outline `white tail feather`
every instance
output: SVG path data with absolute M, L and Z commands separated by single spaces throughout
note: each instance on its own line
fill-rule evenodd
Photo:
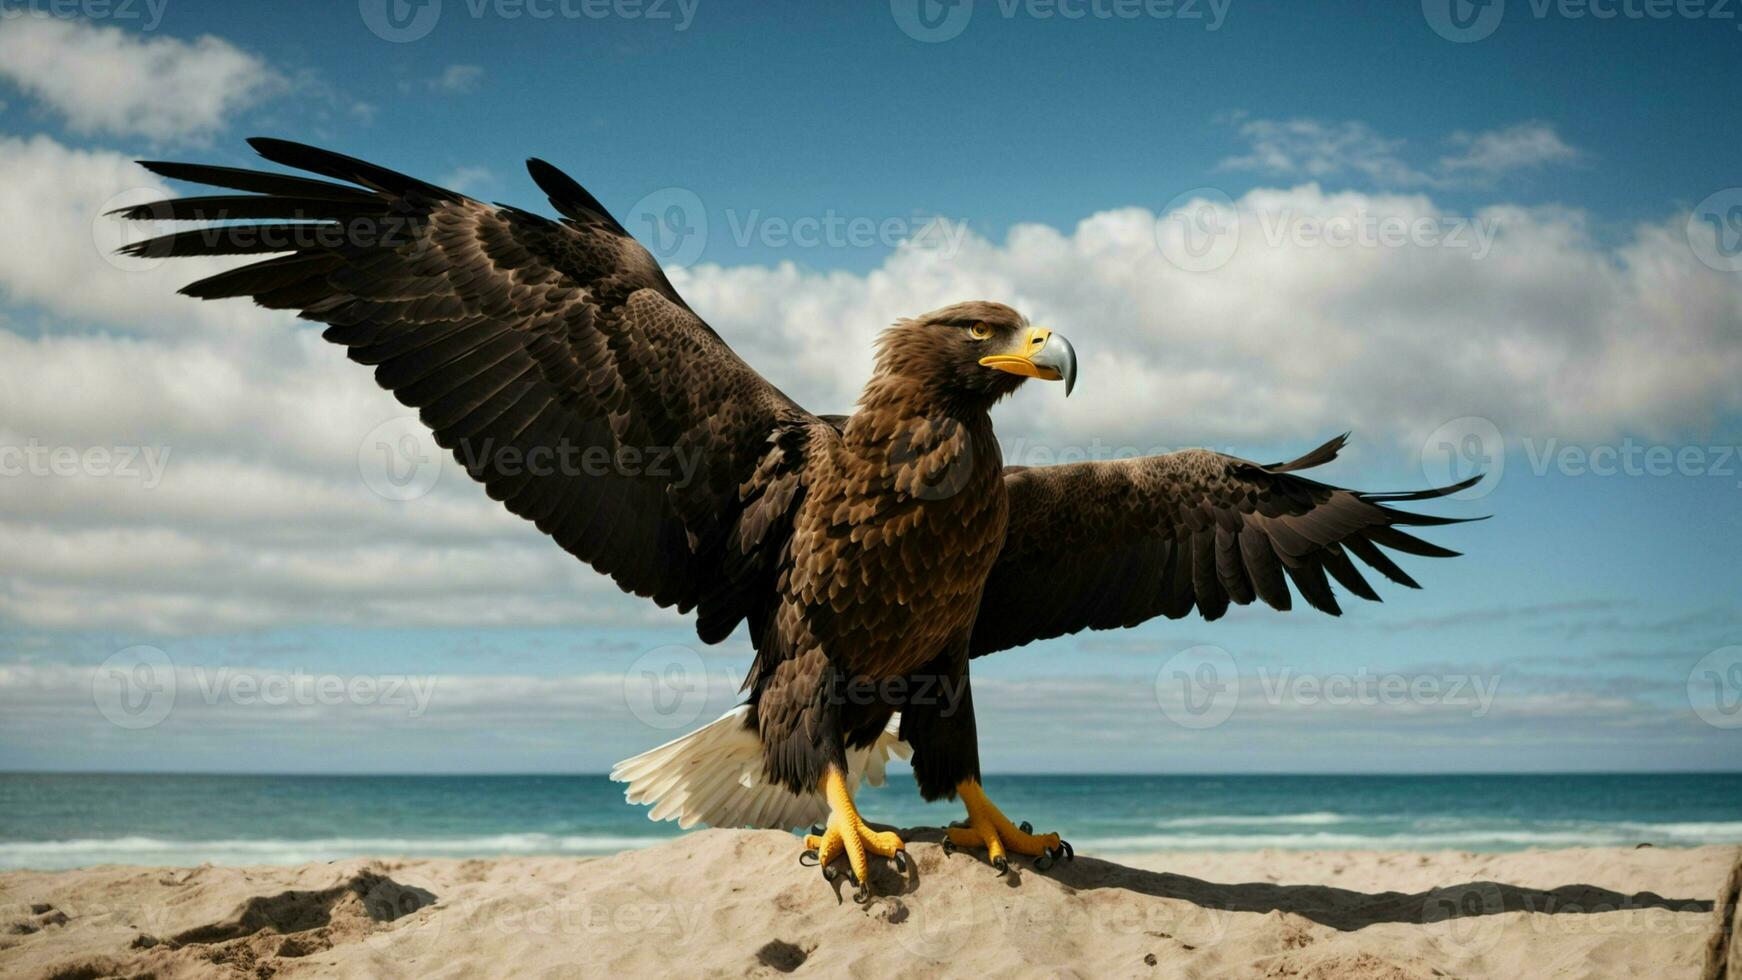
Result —
M 750 708 L 743 704 L 702 728 L 615 765 L 609 778 L 628 784 L 624 795 L 629 803 L 651 805 L 650 820 L 676 820 L 684 830 L 702 824 L 719 827 L 795 828 L 825 821 L 829 806 L 820 791 L 798 794 L 762 778 L 762 746 L 755 730 L 746 726 Z M 892 755 L 907 759 L 911 749 L 898 736 L 899 718 L 896 714 L 873 745 L 848 752 L 848 789 L 856 791 L 862 780 L 878 787 L 885 783 L 887 762 Z

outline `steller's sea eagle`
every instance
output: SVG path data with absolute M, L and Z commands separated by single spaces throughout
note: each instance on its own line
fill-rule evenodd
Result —
M 613 774 L 657 820 L 789 828 L 821 820 L 803 854 L 825 867 L 843 855 L 864 899 L 871 853 L 906 864 L 902 839 L 867 827 L 851 799 L 862 778 L 878 782 L 890 753 L 908 754 L 923 798 L 960 798 L 968 818 L 947 832 L 953 845 L 983 849 L 1002 874 L 1012 853 L 1036 856 L 1043 870 L 1069 848 L 1056 834 L 1035 834 L 1007 819 L 982 792 L 969 673 L 971 658 L 1082 630 L 1130 627 L 1157 616 L 1219 618 L 1231 603 L 1291 608 L 1290 583 L 1313 608 L 1339 613 L 1330 580 L 1364 599 L 1377 599 L 1355 560 L 1406 587 L 1417 585 L 1381 548 L 1423 556 L 1455 555 L 1399 529 L 1454 522 L 1387 506 L 1442 496 L 1469 484 L 1388 495 L 1344 490 L 1298 475 L 1337 456 L 1343 436 L 1291 462 L 1265 466 L 1208 450 L 1034 468 L 1004 467 L 988 410 L 1031 377 L 1074 385 L 1077 357 L 1067 340 L 996 302 L 965 302 L 897 322 L 880 336 L 875 369 L 851 417 L 813 415 L 749 367 L 679 296 L 652 256 L 580 184 L 536 158 L 528 168 L 562 220 L 491 204 L 340 154 L 282 140 L 249 141 L 264 159 L 325 178 L 160 161 L 142 164 L 162 176 L 242 192 L 163 201 L 118 212 L 131 219 L 250 222 L 182 231 L 126 246 L 136 256 L 277 255 L 185 286 L 198 299 L 242 297 L 328 325 L 324 333 L 421 418 L 488 493 L 627 591 L 693 614 L 700 639 L 715 644 L 745 622 L 755 651 L 745 703 L 715 723 L 619 765 Z M 699 462 L 687 480 L 626 466 L 536 468 L 522 464 L 535 450 L 680 452 Z

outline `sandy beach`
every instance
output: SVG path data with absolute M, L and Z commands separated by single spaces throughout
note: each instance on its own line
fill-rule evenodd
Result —
M 914 867 L 904 880 L 884 866 L 873 875 L 884 895 L 863 908 L 797 861 L 798 842 L 781 832 L 701 831 L 659 846 L 600 859 L 353 860 L 288 867 L 99 868 L 0 874 L 0 975 L 11 977 L 313 977 L 834 976 L 879 977 L 943 971 L 949 975 L 1014 976 L 1410 978 L 1423 977 L 1699 977 L 1714 919 L 1712 908 L 1738 850 L 1730 847 L 1550 850 L 1504 854 L 1372 852 L 1166 853 L 1105 860 L 1086 854 L 1043 875 L 1026 866 L 1002 879 L 976 855 L 943 853 L 934 830 L 908 832 Z

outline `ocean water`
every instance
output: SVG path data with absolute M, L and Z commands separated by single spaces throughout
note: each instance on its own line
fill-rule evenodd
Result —
M 163 865 L 299 863 L 355 856 L 473 857 L 538 854 L 598 855 L 651 844 L 681 833 L 673 824 L 654 824 L 603 776 L 321 776 L 0 774 L 0 868 L 64 868 L 106 863 Z M 1013 819 L 1063 833 L 1079 851 L 1103 854 L 1137 851 L 1279 848 L 1511 850 L 1589 845 L 1742 843 L 1742 773 L 1401 776 L 988 776 L 988 793 Z M 896 825 L 941 825 L 962 815 L 958 804 L 923 804 L 905 773 L 862 795 L 860 805 L 869 820 Z

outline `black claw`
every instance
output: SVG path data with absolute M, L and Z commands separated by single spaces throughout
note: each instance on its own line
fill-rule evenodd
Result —
M 839 869 L 832 866 L 823 868 L 822 874 L 826 881 L 832 883 L 841 877 L 842 873 Z
M 951 855 L 955 853 L 957 849 L 950 838 L 947 835 L 942 842 L 942 849 L 946 855 Z
M 802 852 L 799 857 L 799 863 L 804 867 L 813 867 L 820 864 L 818 851 L 811 849 Z
M 905 875 L 909 869 L 909 860 L 905 850 L 897 850 L 893 857 L 894 866 L 898 873 Z
M 1060 842 L 1060 846 L 1063 851 L 1067 861 L 1074 861 L 1074 851 L 1069 842 L 1061 838 Z
M 1056 858 L 1055 854 L 1051 849 L 1043 850 L 1043 853 L 1035 859 L 1034 866 L 1036 870 L 1044 872 L 1052 867 Z
M 855 892 L 853 896 L 854 901 L 858 904 L 863 905 L 869 904 L 871 897 L 871 893 L 868 884 L 861 884 Z
M 1033 835 L 1033 827 L 1031 823 L 1027 821 L 1023 821 L 1017 827 L 1025 834 Z
M 999 870 L 998 877 L 1002 877 L 1010 871 L 1008 859 L 1005 857 L 1000 857 L 993 860 L 992 865 Z
M 813 824 L 810 830 L 811 835 L 820 837 L 825 835 L 826 829 L 822 824 Z

